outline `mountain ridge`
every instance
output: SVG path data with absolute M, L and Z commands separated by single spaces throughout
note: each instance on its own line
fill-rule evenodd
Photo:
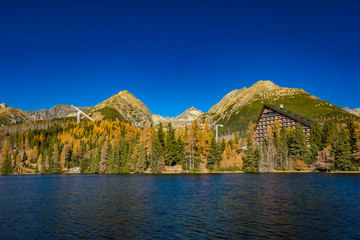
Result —
M 193 107 L 188 108 L 182 113 L 175 117 L 164 117 L 157 114 L 153 114 L 146 105 L 127 90 L 121 91 L 107 99 L 92 107 L 84 107 L 82 110 L 86 112 L 96 120 L 108 119 L 119 120 L 130 123 L 136 127 L 143 127 L 147 125 L 171 122 L 173 126 L 190 125 L 196 118 L 203 122 L 207 120 L 208 122 L 221 124 L 225 126 L 219 130 L 221 134 L 229 134 L 235 132 L 244 133 L 250 121 L 255 122 L 264 103 L 277 106 L 283 104 L 285 108 L 297 114 L 307 118 L 313 120 L 337 116 L 355 116 L 347 112 L 352 110 L 339 107 L 310 94 L 304 90 L 299 88 L 291 88 L 281 87 L 268 80 L 260 80 L 251 86 L 233 90 L 227 94 L 217 103 L 211 107 L 207 113 L 205 113 Z M 59 104 L 48 110 L 44 109 L 36 111 L 14 112 L 5 116 L 6 120 L 2 121 L 2 124 L 15 124 L 26 121 L 48 119 L 59 117 L 71 116 L 76 114 L 76 110 L 65 104 Z M 1 104 L 2 109 L 6 109 L 6 104 Z
M 239 132 L 243 135 L 250 121 L 255 122 L 264 104 L 277 105 L 283 104 L 285 108 L 297 114 L 309 119 L 314 120 L 331 117 L 332 116 L 351 116 L 341 108 L 308 93 L 304 90 L 299 88 L 291 88 L 281 87 L 268 80 L 261 80 L 250 87 L 231 92 L 223 97 L 223 98 L 218 104 L 214 105 L 204 117 L 208 119 L 209 121 L 225 125 L 220 131 L 223 134 L 227 134 L 233 132 Z
M 127 90 L 123 90 L 93 107 L 87 112 L 96 120 L 106 119 L 121 120 L 125 122 L 128 122 L 137 127 L 143 127 L 147 124 L 152 124 L 152 114 L 148 107 Z
M 205 113 L 199 110 L 194 107 L 191 107 L 187 109 L 184 112 L 179 115 L 175 117 L 162 117 L 162 116 L 158 114 L 154 114 L 153 116 L 153 120 L 154 124 L 158 124 L 161 123 L 164 125 L 170 122 L 171 122 L 172 126 L 177 127 L 183 125 L 188 125 L 192 123 L 195 119 L 197 119 Z
M 35 120 L 47 120 L 56 118 L 60 118 L 72 116 L 76 116 L 77 112 L 77 110 L 73 108 L 66 104 L 58 104 L 50 109 L 32 110 L 25 111 L 25 113 L 26 113 Z M 79 109 L 85 112 L 86 111 L 92 107 L 79 107 Z
M 29 116 L 22 110 L 20 109 L 16 109 L 13 107 L 7 107 L 7 105 L 6 104 L 2 104 L 2 106 L 0 109 L 0 126 L 12 125 L 17 124 L 26 123 L 32 121 L 33 119 Z
M 347 107 L 345 107 L 344 110 L 359 117 L 360 117 L 360 108 L 351 109 Z

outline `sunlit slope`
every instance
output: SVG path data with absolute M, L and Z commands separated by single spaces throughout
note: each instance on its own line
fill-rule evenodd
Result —
M 259 81 L 251 87 L 233 91 L 225 96 L 220 102 L 212 107 L 206 115 L 210 119 L 214 122 L 225 125 L 220 129 L 221 133 L 226 134 L 237 131 L 243 134 L 245 131 L 250 121 L 255 122 L 260 114 L 263 104 L 268 104 L 278 106 L 283 103 L 284 108 L 309 119 L 314 120 L 320 120 L 334 117 L 338 118 L 347 117 L 351 117 L 355 116 L 346 112 L 342 108 L 332 104 L 328 101 L 324 101 L 308 93 L 301 89 L 279 87 L 270 81 Z

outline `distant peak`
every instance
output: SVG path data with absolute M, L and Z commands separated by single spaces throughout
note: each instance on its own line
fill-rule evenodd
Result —
M 128 90 L 124 90 L 122 91 L 121 91 L 117 94 L 115 95 L 121 95 L 119 96 L 126 95 L 132 95 Z
M 56 105 L 49 110 L 59 108 L 65 108 L 70 106 L 66 104 L 60 104 Z
M 1 103 L 0 106 L 0 108 L 8 108 L 7 104 L 5 103 Z
M 277 85 L 270 80 L 259 80 L 258 82 L 254 84 L 254 86 L 257 85 L 274 86 L 275 86 Z
M 194 111 L 203 113 L 203 112 L 199 110 L 192 106 L 193 107 L 191 107 L 186 110 L 185 111 L 185 112 L 189 112 Z

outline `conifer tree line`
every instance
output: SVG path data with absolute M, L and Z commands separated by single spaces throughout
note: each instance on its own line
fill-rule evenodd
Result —
M 254 128 L 254 124 L 249 124 L 246 156 L 244 160 L 244 166 L 243 170 L 247 172 L 261 172 L 285 170 L 297 170 L 312 169 L 320 171 L 360 171 L 360 121 L 349 119 L 345 123 L 331 120 L 325 121 L 322 127 L 317 121 L 311 128 L 309 143 L 307 140 L 300 125 L 297 125 L 296 129 L 286 128 L 281 127 L 278 121 L 274 126 L 267 129 L 267 135 L 264 140 L 262 146 L 256 146 L 253 140 L 255 137 Z
M 278 123 L 268 131 L 269 133 L 261 147 L 254 145 L 254 125 L 250 123 L 247 139 L 241 139 L 235 134 L 229 141 L 216 142 L 213 130 L 206 126 L 201 125 L 196 121 L 186 127 L 175 128 L 171 125 L 147 126 L 141 129 L 119 121 L 106 120 L 97 122 L 84 121 L 80 123 L 66 122 L 62 124 L 50 124 L 46 127 L 35 128 L 33 122 L 31 127 L 24 125 L 17 132 L 13 126 L 0 132 L 0 174 L 6 174 L 17 173 L 22 174 L 26 173 L 53 174 L 79 170 L 83 173 L 101 173 L 112 174 L 135 173 L 159 173 L 180 168 L 185 172 L 229 170 L 243 170 L 247 172 L 262 172 L 276 170 L 300 170 L 309 166 L 322 171 L 347 171 L 359 169 L 360 149 L 360 121 L 348 121 L 347 123 L 325 122 L 322 127 L 317 123 L 312 127 L 310 140 L 308 144 L 300 126 L 296 130 L 281 128 Z M 247 144 L 246 152 L 239 150 Z
M 216 142 L 213 130 L 206 126 L 202 126 L 196 121 L 186 127 L 174 128 L 170 123 L 164 127 L 161 123 L 158 127 L 148 125 L 141 130 L 129 124 L 118 121 L 107 120 L 95 122 L 85 121 L 79 123 L 71 123 L 51 125 L 47 128 L 33 129 L 22 131 L 14 131 L 14 127 L 10 127 L 11 131 L 7 130 L 0 131 L 0 154 L 1 174 L 26 173 L 53 174 L 79 170 L 84 173 L 104 173 L 111 174 L 134 173 L 160 173 L 168 169 L 177 169 L 181 166 L 182 171 L 188 172 L 207 171 L 213 171 L 223 169 L 232 169 L 241 170 L 243 154 L 237 153 L 240 140 L 236 137 L 228 142 Z M 26 125 L 21 128 L 27 129 Z

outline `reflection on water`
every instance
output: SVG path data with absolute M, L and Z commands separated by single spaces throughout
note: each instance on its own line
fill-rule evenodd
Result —
M 0 238 L 16 239 L 23 238 L 84 238 L 88 239 L 109 238 L 123 239 L 136 238 L 148 239 L 153 238 L 215 239 L 222 238 L 260 238 L 339 239 L 360 238 L 360 175 L 350 174 L 214 174 L 205 175 L 195 174 L 191 175 L 55 175 L 29 176 L 0 176 Z

